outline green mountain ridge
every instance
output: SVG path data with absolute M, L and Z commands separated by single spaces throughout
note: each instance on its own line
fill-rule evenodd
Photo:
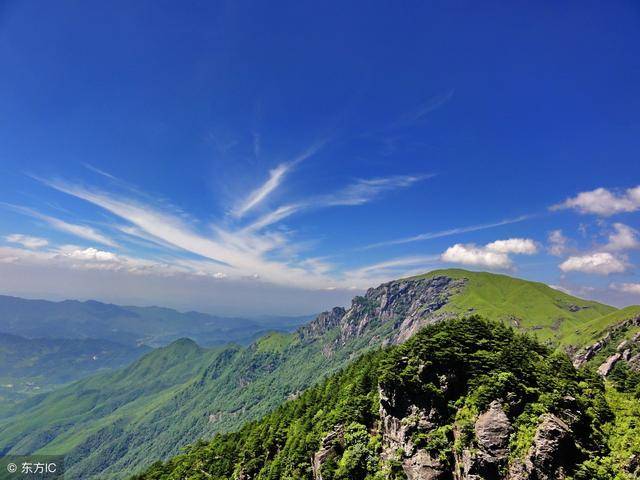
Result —
M 568 358 L 497 322 L 490 322 L 474 316 L 429 325 L 403 344 L 366 354 L 322 383 L 306 391 L 297 399 L 284 404 L 258 422 L 249 422 L 236 432 L 216 435 L 211 441 L 194 444 L 183 454 L 153 466 L 134 480 L 223 479 L 286 480 L 378 480 L 501 479 L 522 480 L 571 478 L 577 480 L 632 479 L 640 470 L 640 465 L 632 464 L 617 432 L 620 422 L 629 422 L 629 408 L 620 397 L 614 405 L 624 404 L 617 414 L 607 402 L 607 392 L 601 379 L 591 371 L 575 371 Z M 635 444 L 634 456 L 640 454 L 640 445 Z M 640 426 L 627 427 L 639 434 Z
M 563 344 L 583 326 L 607 315 L 618 321 L 614 307 L 576 298 L 542 284 L 493 274 L 460 270 L 440 270 L 416 277 L 394 281 L 368 290 L 366 294 L 355 298 L 348 310 L 337 306 L 291 334 L 272 333 L 246 347 L 231 345 L 211 350 L 198 349 L 191 359 L 189 368 L 172 378 L 168 369 L 160 383 L 132 374 L 140 367 L 135 365 L 115 373 L 95 376 L 25 403 L 12 412 L 12 417 L 0 422 L 0 453 L 63 453 L 68 455 L 68 478 L 121 478 L 150 464 L 153 460 L 167 458 L 178 453 L 180 448 L 200 438 L 210 438 L 217 433 L 235 430 L 248 420 L 257 420 L 277 408 L 283 401 L 299 396 L 304 390 L 337 371 L 366 352 L 405 341 L 424 327 L 439 321 L 479 314 L 533 334 L 549 344 Z M 136 363 L 155 363 L 153 351 Z M 87 391 L 100 390 L 88 400 Z M 137 395 L 133 394 L 135 382 L 140 382 Z M 165 350 L 170 357 L 176 344 Z
M 190 337 L 202 345 L 213 346 L 231 342 L 248 343 L 258 335 L 272 329 L 290 330 L 307 321 L 308 317 L 271 317 L 252 319 L 233 317 L 224 317 L 192 311 L 184 312 L 162 307 L 121 306 L 94 301 L 82 301 L 68 300 L 57 302 L 42 300 L 32 300 L 0 295 L 0 332 L 28 338 L 40 338 L 44 336 L 53 339 L 100 339 L 133 346 L 143 344 L 155 347 L 163 346 L 181 337 Z
M 98 339 L 28 339 L 14 335 L 0 333 L 0 402 L 20 398 L 41 391 L 46 391 L 62 384 L 69 383 L 100 371 L 125 367 L 149 351 L 150 347 L 142 346 L 136 347 Z

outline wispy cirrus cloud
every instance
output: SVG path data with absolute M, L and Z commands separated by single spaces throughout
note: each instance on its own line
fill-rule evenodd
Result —
M 331 193 L 308 198 L 297 202 L 281 206 L 257 219 L 245 229 L 249 231 L 256 231 L 279 222 L 292 215 L 304 210 L 318 209 L 343 206 L 359 206 L 373 201 L 386 192 L 409 187 L 420 181 L 433 177 L 434 173 L 426 175 L 401 175 L 368 179 L 358 179 L 341 189 Z
M 289 163 L 283 163 L 269 171 L 269 178 L 259 187 L 250 193 L 248 197 L 241 202 L 237 207 L 233 209 L 232 214 L 236 217 L 241 218 L 248 212 L 266 199 L 281 183 L 285 176 L 292 167 L 293 165 Z
M 113 175 L 88 163 L 83 163 L 82 165 L 89 170 L 102 176 L 111 180 L 118 181 L 119 181 L 119 179 Z
M 385 192 L 408 187 L 418 182 L 435 176 L 435 174 L 428 174 L 426 175 L 399 175 L 367 179 L 359 179 L 354 182 L 343 189 L 336 192 L 313 199 L 313 203 L 322 206 L 355 206 L 364 204 L 370 202 L 381 194 Z
M 271 260 L 267 258 L 267 254 L 289 246 L 285 238 L 281 235 L 270 233 L 259 235 L 243 230 L 232 231 L 217 227 L 212 234 L 201 233 L 190 225 L 180 216 L 130 198 L 115 195 L 59 181 L 49 181 L 41 180 L 52 188 L 89 202 L 128 222 L 144 235 L 215 262 L 217 271 L 234 277 L 251 276 L 256 275 L 260 278 L 273 282 L 287 285 L 296 282 L 302 287 L 313 288 L 328 280 L 311 274 L 302 266 L 294 263 Z
M 344 283 L 355 288 L 360 288 L 384 282 L 395 278 L 406 277 L 425 272 L 442 263 L 439 255 L 415 255 L 394 258 L 387 260 L 367 265 L 345 272 L 344 277 Z
M 431 97 L 418 106 L 414 109 L 404 114 L 393 123 L 391 124 L 389 128 L 394 129 L 407 127 L 412 125 L 430 113 L 438 109 L 447 103 L 453 98 L 455 91 L 454 89 L 449 89 Z
M 282 206 L 246 226 L 231 228 L 213 225 L 208 233 L 197 228 L 177 209 L 154 205 L 148 202 L 148 195 L 142 200 L 58 180 L 38 179 L 43 183 L 57 190 L 88 202 L 118 217 L 127 224 L 116 227 L 124 234 L 162 246 L 167 246 L 202 257 L 203 261 L 196 261 L 206 273 L 214 271 L 230 278 L 253 278 L 284 285 L 295 285 L 306 288 L 322 288 L 330 284 L 345 285 L 346 279 L 340 280 L 340 275 L 331 272 L 335 266 L 297 256 L 298 245 L 286 233 L 264 229 L 303 209 L 362 205 L 377 198 L 385 192 L 408 187 L 429 176 L 425 175 L 401 175 L 357 180 L 336 192 L 306 199 L 302 202 Z
M 251 210 L 255 208 L 263 202 L 272 193 L 279 187 L 291 169 L 301 162 L 318 153 L 328 141 L 324 140 L 313 145 L 299 156 L 288 162 L 282 163 L 270 170 L 268 179 L 245 198 L 240 201 L 231 211 L 232 215 L 240 219 Z
M 4 203 L 0 203 L 5 207 L 22 214 L 44 221 L 56 230 L 73 235 L 80 238 L 112 247 L 116 247 L 117 243 L 113 240 L 95 229 L 89 226 L 71 223 L 62 220 L 48 215 L 43 214 L 33 209 L 23 206 Z
M 370 244 L 362 247 L 363 250 L 410 243 L 423 241 L 451 236 L 461 234 L 479 231 L 498 227 L 521 222 L 535 217 L 535 215 L 521 215 L 521 216 L 509 219 L 502 220 L 497 222 L 460 227 L 434 232 L 429 232 L 420 234 L 413 236 L 396 239 Z
M 30 249 L 36 249 L 44 247 L 50 243 L 46 239 L 22 234 L 11 234 L 4 237 L 7 242 L 18 244 Z

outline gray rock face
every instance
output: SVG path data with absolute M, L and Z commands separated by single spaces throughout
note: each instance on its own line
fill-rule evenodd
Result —
M 403 469 L 408 480 L 445 480 L 449 479 L 451 474 L 447 472 L 439 458 L 431 456 L 430 453 L 424 450 L 419 450 L 413 455 L 403 461 Z
M 341 334 L 338 342 L 343 343 L 352 337 L 361 335 L 372 323 L 384 323 L 391 322 L 397 332 L 392 341 L 396 343 L 404 341 L 423 326 L 434 321 L 430 315 L 445 305 L 450 294 L 455 291 L 464 284 L 464 280 L 454 280 L 448 277 L 441 276 L 431 278 L 391 282 L 368 290 L 365 296 L 355 298 L 350 308 L 340 322 L 341 326 Z
M 640 371 L 640 353 L 637 354 L 632 356 L 631 356 L 628 361 L 629 366 L 632 370 L 636 371 Z
M 424 326 L 448 318 L 454 314 L 438 312 L 447 302 L 449 297 L 463 286 L 467 280 L 457 280 L 444 276 L 401 280 L 387 283 L 375 288 L 369 289 L 364 296 L 355 297 L 350 307 L 346 310 L 339 307 L 319 315 L 314 321 L 298 330 L 298 334 L 302 340 L 311 341 L 320 337 L 329 330 L 339 329 L 338 337 L 321 347 L 325 357 L 331 357 L 335 351 L 346 345 L 351 339 L 363 337 L 381 327 L 386 339 L 383 343 L 378 335 L 370 337 L 370 345 L 376 345 L 403 342 Z M 393 333 L 389 336 L 386 329 L 390 329 Z
M 454 474 L 455 480 L 481 480 L 491 478 L 500 479 L 501 472 L 506 466 L 508 462 L 509 446 L 509 437 L 512 431 L 511 422 L 503 410 L 502 403 L 496 400 L 491 403 L 487 411 L 478 416 L 474 425 L 475 435 L 475 441 L 474 448 L 463 450 L 462 454 L 456 456 L 456 468 Z
M 609 343 L 611 336 L 609 332 L 606 336 L 594 344 L 587 347 L 573 356 L 573 364 L 576 369 L 584 365 Z
M 640 316 L 635 316 L 619 323 L 610 328 L 606 335 L 593 344 L 577 352 L 570 352 L 575 367 L 578 368 L 584 365 L 590 360 L 599 352 L 609 345 L 619 332 L 621 332 L 631 327 L 635 327 L 640 326 Z M 637 344 L 640 340 L 640 333 L 637 333 L 631 341 L 627 340 L 621 341 L 617 346 L 616 351 L 620 351 L 629 347 L 630 343 Z
M 381 422 L 380 428 L 382 436 L 383 449 L 382 458 L 388 460 L 395 458 L 398 451 L 403 451 L 401 460 L 403 470 L 409 480 L 444 480 L 452 477 L 447 467 L 437 455 L 432 455 L 427 451 L 419 448 L 413 443 L 412 436 L 416 431 L 427 432 L 437 427 L 437 414 L 434 410 L 428 411 L 413 404 L 406 398 L 397 398 L 380 389 L 380 407 L 379 411 Z
M 605 377 L 609 374 L 611 370 L 615 365 L 622 357 L 622 353 L 616 353 L 608 357 L 606 361 L 598 367 L 597 371 L 601 376 Z
M 339 426 L 324 437 L 320 448 L 314 455 L 312 459 L 312 471 L 314 480 L 323 480 L 321 472 L 322 466 L 329 457 L 339 453 L 339 447 L 343 441 L 344 431 L 342 426 Z
M 341 319 L 343 318 L 346 312 L 344 308 L 340 307 L 335 307 L 331 310 L 320 313 L 313 321 L 302 327 L 298 331 L 301 338 L 313 338 L 321 336 L 322 334 L 339 324 Z
M 531 469 L 537 471 L 539 479 L 548 478 L 555 478 L 553 473 L 563 462 L 563 452 L 572 451 L 575 447 L 569 426 L 562 420 L 553 414 L 544 415 L 535 435 L 532 448 L 529 454 L 528 462 Z
M 479 448 L 491 458 L 500 458 L 505 457 L 508 453 L 508 446 L 509 436 L 511 432 L 511 425 L 509 419 L 503 409 L 502 404 L 495 399 L 490 405 L 487 411 L 479 416 L 475 424 L 475 428 L 476 436 Z
M 571 429 L 567 423 L 553 414 L 544 414 L 536 431 L 532 445 L 524 461 L 513 463 L 509 471 L 508 480 L 561 480 L 565 478 L 565 472 L 563 466 L 571 464 L 575 455 L 576 448 Z

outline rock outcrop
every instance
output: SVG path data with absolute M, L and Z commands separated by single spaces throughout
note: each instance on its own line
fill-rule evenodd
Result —
M 433 409 L 428 410 L 413 403 L 412 399 L 379 389 L 380 403 L 379 411 L 380 417 L 380 432 L 382 436 L 383 450 L 381 457 L 385 460 L 397 459 L 399 451 L 403 470 L 408 480 L 442 480 L 450 478 L 450 472 L 442 458 L 437 454 L 433 455 L 427 450 L 418 448 L 413 439 L 414 434 L 418 432 L 426 433 L 438 427 L 438 412 Z
M 462 453 L 456 455 L 456 468 L 453 475 L 456 480 L 481 480 L 489 478 L 500 478 L 500 472 L 507 467 L 509 451 L 509 438 L 512 431 L 512 424 L 504 411 L 502 402 L 494 400 L 486 411 L 478 416 L 474 425 L 475 440 L 473 448 L 465 448 Z
M 400 343 L 406 340 L 424 326 L 453 316 L 453 314 L 439 311 L 447 302 L 451 295 L 458 292 L 465 284 L 465 279 L 456 280 L 445 276 L 437 276 L 429 278 L 418 278 L 393 281 L 368 290 L 365 295 L 355 297 L 348 309 L 337 307 L 329 311 L 321 313 L 315 320 L 297 330 L 302 341 L 312 341 L 321 338 L 327 331 L 338 328 L 338 336 L 330 343 L 323 345 L 322 350 L 326 357 L 331 357 L 336 350 L 342 347 L 355 338 L 364 337 L 382 326 L 391 330 L 391 334 L 385 333 L 384 340 L 374 335 L 370 340 L 370 345 Z
M 622 358 L 622 354 L 616 353 L 607 358 L 604 363 L 603 363 L 598 367 L 597 371 L 601 376 L 606 377 L 618 361 Z
M 576 452 L 576 447 L 571 428 L 567 423 L 554 414 L 543 414 L 536 431 L 533 441 L 524 461 L 514 461 L 509 470 L 508 480 L 560 480 L 565 478 L 565 466 L 573 464 Z
M 603 337 L 594 343 L 576 352 L 569 352 L 573 360 L 574 367 L 578 368 L 583 366 L 603 351 L 611 353 L 604 362 L 600 364 L 599 373 L 605 377 L 620 358 L 616 358 L 615 352 L 619 352 L 623 353 L 628 350 L 627 358 L 621 358 L 626 361 L 630 361 L 632 354 L 637 350 L 640 343 L 640 332 L 635 334 L 633 338 L 620 340 L 624 333 L 630 328 L 640 326 L 640 316 L 634 316 L 611 327 Z M 612 343 L 617 340 L 618 342 L 616 349 L 612 348 Z
M 320 313 L 314 320 L 298 329 L 298 333 L 301 338 L 304 339 L 310 338 L 311 339 L 318 337 L 322 335 L 340 323 L 346 312 L 344 308 L 340 307 L 334 307 L 333 309 Z
M 342 452 L 342 445 L 344 441 L 344 428 L 340 425 L 322 439 L 321 448 L 313 455 L 312 462 L 312 471 L 314 480 L 323 480 L 322 473 L 322 467 L 329 457 L 340 455 Z

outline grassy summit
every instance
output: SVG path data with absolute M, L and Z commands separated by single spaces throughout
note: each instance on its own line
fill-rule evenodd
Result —
M 437 276 L 446 276 L 457 279 L 466 279 L 466 283 L 459 293 L 453 296 L 443 310 L 452 312 L 458 315 L 478 314 L 488 318 L 505 321 L 520 330 L 534 333 L 539 339 L 563 343 L 567 337 L 573 336 L 579 343 L 582 339 L 574 336 L 585 324 L 601 319 L 597 325 L 603 329 L 618 318 L 614 316 L 603 319 L 605 315 L 617 313 L 617 308 L 593 301 L 581 299 L 552 288 L 543 283 L 524 280 L 504 275 L 485 272 L 475 272 L 459 269 L 436 270 L 415 278 L 431 278 Z

